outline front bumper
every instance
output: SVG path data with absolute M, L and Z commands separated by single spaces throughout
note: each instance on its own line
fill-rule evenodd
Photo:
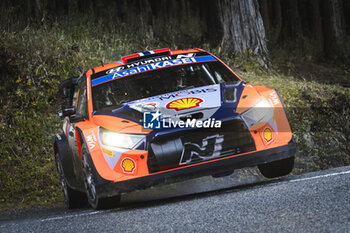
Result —
M 215 173 L 229 171 L 234 169 L 238 169 L 246 167 L 250 167 L 265 163 L 266 163 L 295 156 L 296 148 L 295 143 L 292 139 L 287 145 L 260 151 L 257 151 L 220 158 L 214 160 L 203 162 L 198 164 L 194 164 L 167 171 L 160 172 L 151 174 L 147 176 L 119 182 L 103 184 L 96 187 L 100 197 L 107 197 L 117 195 L 123 192 L 130 192 L 139 189 L 143 189 L 160 184 L 167 184 L 204 176 L 211 175 Z

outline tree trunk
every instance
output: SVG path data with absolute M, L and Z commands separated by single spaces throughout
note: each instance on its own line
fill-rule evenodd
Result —
M 324 0 L 322 5 L 324 17 L 325 20 L 323 22 L 324 31 L 325 47 L 324 46 L 326 57 L 337 60 L 342 60 L 346 55 L 344 52 L 345 39 L 344 26 L 344 18 L 342 8 L 342 0 Z
M 311 38 L 314 43 L 315 47 L 314 45 L 315 55 L 318 57 L 323 56 L 324 52 L 324 43 L 323 34 L 322 21 L 320 9 L 320 1 L 318 0 L 312 0 L 310 1 L 311 7 L 310 14 L 311 18 L 311 22 L 310 27 L 312 33 Z
M 271 28 L 270 23 L 269 3 L 268 1 L 269 0 L 259 0 L 260 11 L 263 21 L 266 34 L 268 35 Z
M 218 5 L 211 0 L 201 0 L 200 4 L 201 6 L 201 21 L 206 23 L 204 34 L 204 41 L 207 41 L 210 45 L 212 47 L 217 47 L 220 43 L 223 37 L 223 33 L 221 25 L 221 21 L 219 15 L 215 13 L 213 15 L 213 12 L 219 12 Z
M 42 9 L 41 5 L 41 1 L 39 0 L 35 0 L 35 10 L 37 19 L 39 17 L 41 17 Z
M 143 13 L 141 17 L 143 18 L 142 20 L 144 24 L 144 27 L 146 27 L 146 36 L 149 40 L 153 40 L 154 38 L 153 19 L 152 8 L 150 3 L 148 0 L 144 0 L 140 2 L 140 8 L 142 9 Z
M 269 35 L 271 36 L 267 39 L 273 44 L 277 43 L 278 40 L 280 36 L 282 28 L 282 12 L 280 0 L 273 0 L 272 5 L 273 3 L 272 9 L 273 7 L 272 16 L 273 16 L 271 25 L 273 25 L 271 28 L 271 32 Z
M 218 5 L 219 13 L 223 31 L 222 48 L 224 52 L 231 53 L 240 53 L 252 51 L 257 57 L 259 62 L 264 65 L 267 65 L 267 54 L 268 54 L 265 37 L 265 31 L 257 0 L 248 0 L 244 1 L 238 0 L 219 0 Z
M 290 40 L 299 41 L 300 38 L 302 38 L 302 33 L 301 20 L 298 9 L 298 1 L 294 0 L 281 0 L 283 12 L 282 10 L 283 18 L 283 36 L 282 40 L 287 42 Z
M 350 1 L 348 0 L 343 0 L 343 11 L 344 19 L 346 30 L 346 35 L 350 35 Z

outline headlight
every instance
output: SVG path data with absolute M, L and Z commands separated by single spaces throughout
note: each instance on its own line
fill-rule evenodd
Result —
M 131 149 L 133 148 L 141 142 L 145 137 L 145 135 L 125 134 L 113 132 L 102 128 L 100 128 L 99 135 L 100 133 L 100 138 L 102 142 L 102 144 L 109 146 L 121 148 Z
M 249 109 L 245 112 L 241 114 L 242 117 L 249 129 L 250 128 L 259 122 L 266 122 L 273 117 L 274 109 L 266 99 L 261 99 L 256 105 Z

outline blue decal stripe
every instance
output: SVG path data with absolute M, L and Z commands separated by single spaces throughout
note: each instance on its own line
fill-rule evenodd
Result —
M 133 68 L 121 71 L 111 74 L 95 79 L 91 81 L 91 85 L 94 86 L 98 85 L 102 83 L 106 82 L 126 76 L 143 72 L 172 66 L 188 64 L 202 62 L 217 61 L 215 60 L 217 59 L 212 56 L 200 56 L 202 57 L 184 58 L 176 59 L 168 61 L 164 61 L 156 63 L 153 63 L 136 67 L 137 68 Z
M 197 61 L 195 62 L 202 62 L 213 61 L 217 61 L 215 60 L 217 59 L 212 56 L 203 56 L 201 57 L 197 57 L 193 58 Z

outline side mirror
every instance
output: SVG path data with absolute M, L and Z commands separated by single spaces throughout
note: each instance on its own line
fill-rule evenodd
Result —
M 62 98 L 68 98 L 69 96 L 69 91 L 70 91 L 67 87 L 63 87 L 62 90 Z
M 75 109 L 74 107 L 71 107 L 67 108 L 63 108 L 62 110 L 58 111 L 58 115 L 61 117 L 69 116 L 75 114 Z
M 84 121 L 84 119 L 83 115 L 79 114 L 74 114 L 69 116 L 70 123 L 77 123 L 83 121 Z
M 59 86 L 59 90 L 58 94 L 61 99 L 70 98 L 73 94 L 76 83 L 79 77 L 73 77 L 75 78 L 70 78 L 63 81 L 61 83 Z

